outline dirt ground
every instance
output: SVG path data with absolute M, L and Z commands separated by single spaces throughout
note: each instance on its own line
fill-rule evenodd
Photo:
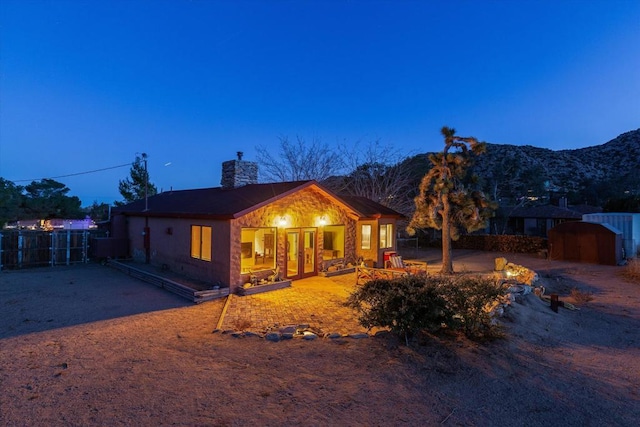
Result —
M 0 272 L 0 426 L 176 425 L 181 426 L 307 425 L 392 426 L 398 425 L 517 426 L 636 426 L 640 416 L 640 285 L 624 281 L 619 274 L 622 268 L 550 261 L 525 255 L 455 251 L 456 271 L 489 271 L 498 255 L 537 271 L 548 293 L 557 292 L 563 301 L 574 303 L 580 310 L 561 309 L 556 313 L 532 293 L 508 308 L 501 320 L 507 338 L 489 343 L 476 343 L 460 337 L 424 337 L 408 347 L 388 333 L 363 339 L 346 338 L 271 342 L 259 337 L 237 338 L 213 331 L 223 308 L 223 299 L 196 305 L 104 266 L 94 265 Z M 416 256 L 431 263 L 438 262 L 437 251 Z M 592 300 L 584 303 L 579 296 L 592 296 Z

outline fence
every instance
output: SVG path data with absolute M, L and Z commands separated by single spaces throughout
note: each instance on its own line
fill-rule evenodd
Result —
M 87 263 L 90 258 L 90 243 L 93 237 L 101 237 L 105 232 L 96 230 L 63 230 L 50 232 L 40 231 L 18 230 L 20 231 L 0 231 L 0 269 L 16 269 L 43 266 L 68 265 L 79 263 Z

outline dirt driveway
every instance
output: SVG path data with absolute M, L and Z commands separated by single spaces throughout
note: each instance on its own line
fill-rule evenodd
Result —
M 593 297 L 592 301 L 579 305 L 580 310 L 554 312 L 532 294 L 510 307 L 501 321 L 507 331 L 507 339 L 482 345 L 459 337 L 437 338 L 427 336 L 408 348 L 391 336 L 270 342 L 258 337 L 237 338 L 213 332 L 223 307 L 223 300 L 194 305 L 145 283 L 131 279 L 114 270 L 97 265 L 0 273 L 0 425 L 19 426 L 86 425 L 363 425 L 528 425 L 606 425 L 635 426 L 640 418 L 640 285 L 627 283 L 619 277 L 620 268 L 556 262 L 520 255 L 507 256 L 509 260 L 537 270 L 549 292 L 557 292 L 564 301 L 578 303 L 569 295 L 574 288 Z M 488 271 L 499 254 L 455 251 L 455 264 L 457 271 Z M 418 256 L 434 265 L 439 262 L 437 250 Z

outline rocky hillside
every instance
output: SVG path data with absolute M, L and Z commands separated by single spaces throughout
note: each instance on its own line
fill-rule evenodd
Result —
M 479 157 L 474 168 L 474 173 L 479 177 L 484 190 L 497 200 L 512 199 L 528 196 L 545 198 L 561 195 L 568 195 L 571 203 L 586 203 L 594 205 L 602 205 L 608 198 L 640 193 L 640 128 L 624 133 L 601 145 L 581 149 L 556 151 L 537 147 L 487 143 L 487 152 Z M 416 174 L 421 177 L 429 169 L 428 154 L 423 154 L 408 160 L 404 165 L 413 168 Z

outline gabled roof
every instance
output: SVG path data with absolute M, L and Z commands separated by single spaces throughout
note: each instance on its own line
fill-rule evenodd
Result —
M 388 218 L 399 218 L 404 216 L 396 211 L 372 200 L 365 197 L 341 194 L 337 196 L 342 199 L 346 203 L 359 213 L 361 218 L 379 218 L 383 217 Z
M 510 217 L 550 219 L 573 219 L 582 220 L 582 213 L 574 210 L 551 205 L 546 205 L 544 206 L 520 207 L 513 210 L 509 215 Z
M 230 189 L 224 189 L 220 187 L 172 191 L 165 192 L 149 197 L 146 202 L 142 199 L 113 209 L 113 214 L 119 213 L 134 216 L 148 216 L 231 219 L 240 217 L 284 197 L 307 188 L 315 190 L 339 204 L 353 217 L 362 218 L 401 215 L 394 211 L 368 199 L 351 196 L 338 196 L 319 185 L 315 180 L 298 181 L 247 185 Z

